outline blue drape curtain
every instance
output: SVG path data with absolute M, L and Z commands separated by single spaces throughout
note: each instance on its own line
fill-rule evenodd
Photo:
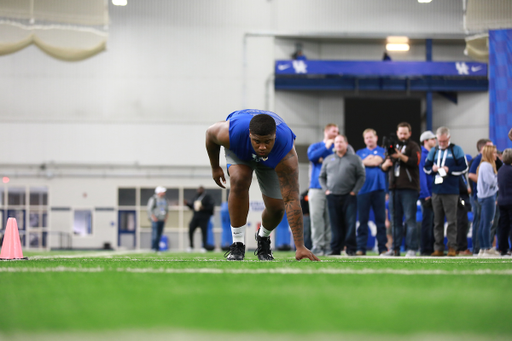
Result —
M 508 137 L 508 133 L 512 126 L 512 29 L 494 30 L 489 31 L 489 99 L 490 105 L 489 136 L 500 151 L 506 148 L 512 148 L 512 142 Z

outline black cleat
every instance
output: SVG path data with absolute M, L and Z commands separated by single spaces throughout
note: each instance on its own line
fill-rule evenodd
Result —
M 255 238 L 257 242 L 257 248 L 254 252 L 254 256 L 255 254 L 257 256 L 259 260 L 266 261 L 274 260 L 271 249 L 271 242 L 270 237 L 260 237 L 256 232 Z
M 240 242 L 236 242 L 231 245 L 224 255 L 225 259 L 229 261 L 240 261 L 244 259 L 245 253 L 245 246 L 244 244 Z

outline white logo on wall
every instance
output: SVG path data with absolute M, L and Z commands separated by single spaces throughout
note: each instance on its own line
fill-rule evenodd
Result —
M 472 66 L 471 69 L 472 72 L 476 72 L 481 70 L 483 68 L 480 66 Z
M 294 60 L 292 64 L 295 71 L 295 73 L 307 73 L 307 67 L 306 63 L 302 60 Z
M 459 75 L 469 75 L 469 70 L 468 65 L 464 62 L 458 63 L 457 61 L 456 66 L 456 68 L 458 72 Z
M 291 66 L 288 64 L 281 64 L 277 66 L 278 70 L 282 71 L 287 69 Z

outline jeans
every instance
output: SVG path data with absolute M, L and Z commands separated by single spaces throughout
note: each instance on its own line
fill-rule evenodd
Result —
M 503 255 L 508 251 L 509 247 L 509 234 L 512 228 L 512 206 L 503 206 L 499 205 L 500 215 L 498 229 L 498 244 L 499 250 Z
M 152 250 L 157 251 L 159 251 L 159 243 L 163 232 L 164 226 L 165 221 L 155 221 L 157 222 L 152 221 Z
M 305 247 L 311 250 L 312 246 L 310 222 L 310 217 L 307 213 L 306 215 L 303 215 L 304 235 L 304 243 Z
M 472 243 L 473 245 L 472 250 L 473 254 L 478 254 L 480 249 L 480 244 L 478 234 L 479 236 L 479 232 L 480 218 L 481 208 L 480 204 L 476 198 L 473 195 L 469 198 L 471 199 L 471 203 L 473 215 L 472 232 Z
M 329 220 L 329 214 L 325 192 L 323 189 L 310 188 L 308 192 L 309 202 L 312 249 L 313 253 L 322 251 L 327 253 L 330 251 L 331 231 Z
M 376 238 L 378 243 L 379 254 L 388 251 L 386 246 L 387 240 L 385 222 L 385 190 L 380 190 L 357 195 L 357 206 L 360 225 L 357 231 L 357 249 L 365 252 L 368 240 L 368 224 L 370 209 L 372 208 L 374 213 L 377 230 Z
M 496 195 L 492 195 L 485 198 L 478 198 L 478 201 L 481 207 L 481 211 L 479 231 L 479 236 L 480 248 L 485 249 L 491 249 L 491 244 L 490 229 L 494 218 L 495 210 L 495 205 Z
M 393 242 L 393 249 L 399 251 L 401 246 L 403 235 L 404 237 L 404 229 L 402 221 L 402 218 L 405 214 L 405 222 L 407 227 L 406 240 L 407 249 L 416 251 L 418 249 L 416 215 L 417 207 L 416 203 L 419 195 L 418 191 L 410 189 L 398 189 L 394 190 L 391 190 L 389 194 L 389 209 L 391 214 L 391 218 Z
M 433 223 L 434 215 L 432 204 L 432 198 L 428 199 L 430 200 L 420 199 L 421 205 L 422 216 L 421 229 L 421 239 L 420 250 L 421 254 L 429 255 L 433 253 L 434 249 L 434 227 Z
M 327 197 L 332 236 L 331 245 L 332 254 L 340 254 L 346 245 L 347 252 L 355 253 L 357 247 L 355 230 L 356 226 L 357 206 L 357 197 L 349 194 L 339 195 L 329 194 Z

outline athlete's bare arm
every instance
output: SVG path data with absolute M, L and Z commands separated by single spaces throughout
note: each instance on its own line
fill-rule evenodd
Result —
M 217 185 L 224 189 L 226 181 L 223 171 L 219 164 L 220 148 L 222 146 L 229 149 L 229 121 L 222 121 L 214 124 L 207 129 L 206 134 L 206 147 L 210 162 L 212 170 L 212 176 Z
M 279 163 L 275 169 L 279 179 L 281 192 L 283 199 L 289 225 L 292 231 L 293 236 L 296 249 L 296 259 L 299 260 L 305 258 L 312 260 L 318 261 L 320 260 L 304 246 L 303 229 L 303 219 L 302 210 L 300 205 L 298 177 L 298 160 L 295 148 L 292 149 Z

